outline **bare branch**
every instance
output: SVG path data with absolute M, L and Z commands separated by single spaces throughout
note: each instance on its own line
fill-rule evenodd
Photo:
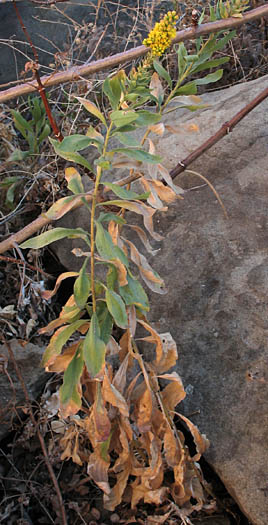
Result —
M 79 66 L 72 67 L 66 71 L 57 72 L 48 76 L 44 76 L 40 79 L 45 88 L 56 85 L 77 80 L 108 68 L 112 68 L 122 64 L 136 59 L 147 54 L 149 49 L 143 45 L 133 49 L 107 57 L 103 59 Z M 178 32 L 172 44 L 192 39 L 202 35 L 217 32 L 226 29 L 232 29 L 246 23 L 262 17 L 268 17 L 268 5 L 261 6 L 248 12 L 241 18 L 230 18 L 204 24 L 197 27 L 192 27 Z M 7 100 L 36 91 L 38 88 L 37 82 L 29 80 L 28 83 L 21 84 L 0 92 L 0 103 L 6 102 Z

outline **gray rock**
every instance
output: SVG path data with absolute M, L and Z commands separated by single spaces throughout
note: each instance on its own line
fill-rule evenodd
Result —
M 216 198 L 207 186 L 186 193 L 184 200 L 170 206 L 168 212 L 157 215 L 156 228 L 164 237 L 160 250 L 150 262 L 165 279 L 169 294 L 160 297 L 150 294 L 152 303 L 150 317 L 161 334 L 169 330 L 177 343 L 179 352 L 178 370 L 182 377 L 188 394 L 184 403 L 184 412 L 212 442 L 206 457 L 242 510 L 254 525 L 267 525 L 268 507 L 268 454 L 268 413 L 267 408 L 268 386 L 267 310 L 268 300 L 268 231 L 267 208 L 268 180 L 268 152 L 267 125 L 268 105 L 266 99 L 227 136 L 190 167 L 207 177 L 220 195 L 228 212 L 227 220 Z M 157 152 L 163 155 L 167 168 L 171 168 L 218 130 L 220 126 L 268 86 L 268 75 L 255 81 L 235 86 L 222 91 L 207 94 L 202 98 L 212 106 L 194 114 L 179 109 L 166 117 L 166 122 L 178 128 L 176 134 L 167 134 L 160 140 L 155 140 Z M 184 174 L 175 181 L 186 189 L 204 184 L 196 175 Z M 72 215 L 72 226 L 86 227 L 80 212 Z M 67 260 L 67 268 L 73 269 Z
M 0 384 L 0 418 L 1 422 L 0 431 L 0 440 L 4 438 L 12 428 L 12 423 L 16 418 L 18 411 L 20 414 L 20 408 L 25 405 L 25 398 L 21 384 L 16 374 L 12 361 L 11 361 L 7 347 L 4 344 L 0 346 L 1 365 Z M 29 343 L 23 346 L 15 339 L 9 342 L 13 351 L 16 361 L 21 373 L 31 400 L 36 400 L 40 394 L 48 377 L 46 371 L 40 365 L 44 349 L 36 345 Z

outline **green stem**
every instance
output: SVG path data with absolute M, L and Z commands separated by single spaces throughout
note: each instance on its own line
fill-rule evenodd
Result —
M 96 311 L 96 303 L 95 282 L 95 263 L 94 259 L 95 253 L 95 237 L 94 233 L 95 215 L 96 208 L 97 202 L 98 188 L 101 180 L 102 172 L 102 167 L 97 165 L 97 172 L 94 190 L 92 198 L 91 215 L 90 225 L 91 243 L 91 279 L 92 299 L 92 303 L 93 313 L 97 312 Z M 102 156 L 105 156 L 107 148 L 111 130 L 113 125 L 111 122 L 107 131 L 105 140 L 103 148 Z
M 165 108 L 173 97 L 178 88 L 179 88 L 184 81 L 189 75 L 191 72 L 192 68 L 194 64 L 192 63 L 191 63 L 183 74 L 178 80 L 175 86 L 171 92 L 170 93 L 166 100 L 163 104 L 160 109 L 160 114 L 162 115 Z M 201 47 L 198 53 L 198 57 L 203 52 L 205 48 L 212 38 L 214 38 L 214 34 L 211 34 L 208 39 Z

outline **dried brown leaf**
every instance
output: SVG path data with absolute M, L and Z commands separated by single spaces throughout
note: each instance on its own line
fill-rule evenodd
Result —
M 194 460 L 192 461 L 199 461 L 200 457 L 202 456 L 209 446 L 209 441 L 204 434 L 201 434 L 198 429 L 188 418 L 183 415 L 179 413 L 179 417 L 185 422 L 189 429 L 194 439 L 195 445 L 196 445 L 197 453 L 192 459 Z
M 153 250 L 148 239 L 148 238 L 143 229 L 138 226 L 134 225 L 126 224 L 127 227 L 129 227 L 135 231 L 138 235 L 143 244 L 147 250 L 147 251 L 153 255 L 155 255 L 159 250 L 160 249 L 154 250 Z
M 161 394 L 163 404 L 168 411 L 173 411 L 177 404 L 178 404 L 184 399 L 186 395 L 181 378 L 179 376 L 175 371 L 171 374 L 166 374 L 158 376 L 164 379 L 168 379 L 173 381 L 167 385 L 163 390 Z
M 121 393 L 117 390 L 113 384 L 111 384 L 106 373 L 104 375 L 102 387 L 102 394 L 104 401 L 108 402 L 109 403 L 113 406 L 117 408 L 122 415 L 122 416 L 129 417 L 129 411 L 128 406 L 124 398 Z

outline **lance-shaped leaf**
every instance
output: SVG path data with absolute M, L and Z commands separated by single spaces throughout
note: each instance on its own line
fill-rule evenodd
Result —
M 106 373 L 105 372 L 102 387 L 102 395 L 104 400 L 119 410 L 120 414 L 124 417 L 129 417 L 129 409 L 126 401 L 123 396 L 115 387 L 109 380 L 109 379 Z
M 203 85 L 216 82 L 222 78 L 223 73 L 223 69 L 219 69 L 213 73 L 211 73 L 202 78 L 195 80 L 196 85 Z
M 114 291 L 107 288 L 105 294 L 106 301 L 108 309 L 110 313 L 114 319 L 116 324 L 120 327 L 123 328 L 127 328 L 128 326 L 128 321 L 125 304 L 124 303 L 120 296 L 115 292 Z
M 31 248 L 38 249 L 48 245 L 56 241 L 67 237 L 70 238 L 80 238 L 84 239 L 88 243 L 88 233 L 81 228 L 72 229 L 64 228 L 54 228 L 43 233 L 38 236 L 28 240 L 21 244 L 19 248 Z
M 144 224 L 146 228 L 154 239 L 159 241 L 164 238 L 153 230 L 153 224 L 152 217 L 155 213 L 156 210 L 152 208 L 141 202 L 134 202 L 122 200 L 111 200 L 113 201 L 102 202 L 101 204 L 102 206 L 107 205 L 113 205 L 133 211 L 135 213 L 143 215 Z
M 130 124 L 135 121 L 138 117 L 138 116 L 135 111 L 131 111 L 131 110 L 127 111 L 121 110 L 116 110 L 112 112 L 111 112 L 110 116 L 111 120 L 113 123 L 117 128 L 121 128 L 123 126 Z
M 103 227 L 99 222 L 96 222 L 96 226 L 97 230 L 96 235 L 96 245 L 99 255 L 104 259 L 108 260 L 118 259 L 127 267 L 129 266 L 128 259 L 122 250 L 118 246 L 114 244 L 110 235 Z
M 123 90 L 123 86 L 125 81 L 125 75 L 124 71 L 119 71 L 118 73 L 111 78 L 106 78 L 103 85 L 103 91 L 108 98 L 110 102 L 113 109 L 117 109 L 121 98 L 121 94 Z
M 162 103 L 164 96 L 164 89 L 159 78 L 159 76 L 155 71 L 152 76 L 151 81 L 149 87 L 152 95 L 156 98 L 160 105 Z
M 167 410 L 173 411 L 177 404 L 178 404 L 184 399 L 186 395 L 181 378 L 176 372 L 171 372 L 173 373 L 160 375 L 158 377 L 165 379 L 173 381 L 167 385 L 162 392 L 162 399 L 163 403 Z
M 161 157 L 158 155 L 152 155 L 149 153 L 141 149 L 118 148 L 117 148 L 116 148 L 112 150 L 108 153 L 113 153 L 118 152 L 123 154 L 132 159 L 148 163 L 153 164 L 159 163 L 161 161 Z
M 111 424 L 106 407 L 106 403 L 101 391 L 100 382 L 97 385 L 97 393 L 96 400 L 93 406 L 93 415 L 96 432 L 96 438 L 98 442 L 104 442 L 108 440 L 110 436 L 111 432 Z
M 74 134 L 66 137 L 59 143 L 60 142 L 53 140 L 55 139 L 50 139 L 54 147 L 56 143 L 57 145 L 57 150 L 63 152 L 75 153 L 88 147 L 91 143 L 91 139 L 85 135 L 79 134 Z
M 61 157 L 72 162 L 74 162 L 85 167 L 91 171 L 91 172 L 95 172 L 92 166 L 83 156 L 78 153 L 71 151 L 67 151 L 62 147 L 61 149 L 60 145 L 64 142 L 60 143 L 58 141 L 51 138 L 49 138 L 49 139 L 53 146 L 56 153 Z M 83 138 L 89 141 L 89 138 L 83 136 Z M 66 137 L 69 138 L 71 137 Z
M 143 229 L 138 226 L 129 224 L 127 222 L 126 226 L 129 227 L 137 233 L 141 241 L 146 249 L 149 253 L 154 256 L 159 250 L 160 249 L 155 250 L 154 251 L 150 243 L 146 234 Z
M 64 374 L 63 380 L 63 384 L 60 389 L 60 400 L 62 405 L 61 410 L 64 417 L 67 417 L 71 415 L 76 414 L 81 407 L 81 399 L 82 391 L 80 382 L 80 378 L 82 373 L 84 363 L 83 356 L 82 347 L 81 342 L 73 358 L 69 364 Z
M 140 110 L 135 113 L 139 116 L 138 117 L 135 121 L 135 126 L 138 127 L 149 126 L 157 123 L 162 119 L 161 115 L 145 110 Z
M 146 293 L 141 285 L 137 279 L 135 279 L 128 274 L 127 277 L 127 285 L 123 286 L 119 286 L 119 291 L 126 305 L 134 305 L 145 311 L 149 311 L 149 302 Z
M 83 194 L 65 197 L 55 202 L 44 215 L 44 217 L 48 218 L 51 220 L 57 220 L 62 217 L 68 212 L 72 209 L 77 206 L 77 202 L 78 203 L 82 200 L 85 195 L 88 195 L 81 193 Z M 90 199 L 92 198 L 90 194 Z
M 88 261 L 87 257 L 79 273 L 79 275 L 75 282 L 74 287 L 74 295 L 77 306 L 81 309 L 83 309 L 88 299 L 89 294 L 91 289 L 91 280 L 89 275 L 86 271 Z
M 130 253 L 131 259 L 138 267 L 142 278 L 150 289 L 155 292 L 161 294 L 167 293 L 163 280 L 152 268 L 145 257 L 145 256 L 140 253 L 132 242 L 125 239 L 124 240 L 130 247 L 131 252 Z
M 199 461 L 200 458 L 207 449 L 209 446 L 209 441 L 204 434 L 200 434 L 199 430 L 198 429 L 188 418 L 183 415 L 179 413 L 178 416 L 185 422 L 189 429 L 194 439 L 195 444 L 196 446 L 197 454 L 193 457 L 193 461 Z
M 44 354 L 42 361 L 42 366 L 49 366 L 56 356 L 60 354 L 62 349 L 65 344 L 69 339 L 78 329 L 84 322 L 83 320 L 79 320 L 74 322 L 67 326 L 62 327 L 57 330 L 50 340 L 50 342 Z
M 110 460 L 106 460 L 102 457 L 101 452 L 101 445 L 99 444 L 92 454 L 90 454 L 88 462 L 87 471 L 88 475 L 92 478 L 94 482 L 105 494 L 109 494 L 111 489 L 110 488 L 108 480 L 108 470 L 110 466 Z
M 186 58 L 187 54 L 187 51 L 183 42 L 182 41 L 179 45 L 177 52 L 178 58 L 178 63 L 179 77 L 181 77 L 185 71 L 187 66 Z
M 160 77 L 164 78 L 168 84 L 171 89 L 172 86 L 172 81 L 170 76 L 166 69 L 161 65 L 159 61 L 155 60 L 153 62 L 154 70 L 158 73 Z
M 94 103 L 90 101 L 87 99 L 80 97 L 76 97 L 79 102 L 84 106 L 87 111 L 95 116 L 107 127 L 107 124 L 104 116 Z
M 65 272 L 61 274 L 60 275 L 57 279 L 53 290 L 47 290 L 42 292 L 42 297 L 47 300 L 51 299 L 51 297 L 57 293 L 59 287 L 63 280 L 64 280 L 71 277 L 75 277 L 79 275 L 79 273 L 77 272 Z
M 229 61 L 231 59 L 228 57 L 221 57 L 223 58 L 214 59 L 206 62 L 197 66 L 192 69 L 192 73 L 196 73 L 204 70 L 214 68 L 212 67 L 217 67 Z
M 77 170 L 73 167 L 69 167 L 65 169 L 65 177 L 67 181 L 68 185 L 68 189 L 74 193 L 74 194 L 78 194 L 85 193 L 85 190 L 83 185 L 81 176 Z
M 93 313 L 91 320 L 90 327 L 84 340 L 83 348 L 84 358 L 87 368 L 89 373 L 92 378 L 96 377 L 102 370 L 104 366 L 105 362 L 105 358 L 106 346 L 104 341 L 100 337 L 100 331 L 98 319 L 96 313 Z
M 149 192 L 141 194 L 137 194 L 136 192 L 131 190 L 127 190 L 124 188 L 119 186 L 119 185 L 109 182 L 102 182 L 103 185 L 109 188 L 119 197 L 126 200 L 126 199 L 133 200 L 146 200 L 149 196 Z
M 140 143 L 132 134 L 128 135 L 127 133 L 116 132 L 115 130 L 114 134 L 116 134 L 116 138 L 123 144 L 126 146 L 133 147 L 137 147 L 139 148 L 141 144 Z

